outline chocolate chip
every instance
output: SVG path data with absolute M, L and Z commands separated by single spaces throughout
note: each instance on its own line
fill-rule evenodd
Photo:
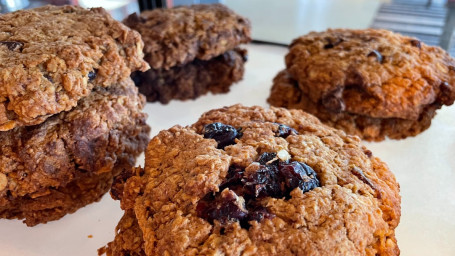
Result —
M 418 40 L 414 39 L 413 38 L 410 42 L 412 46 L 416 47 L 420 49 L 421 49 L 421 42 Z
M 378 51 L 374 50 L 370 52 L 367 56 L 368 57 L 375 57 L 379 63 L 383 63 L 383 57 Z
M 0 45 L 5 45 L 10 51 L 14 51 L 18 50 L 21 51 L 24 44 L 25 43 L 14 41 L 0 41 Z

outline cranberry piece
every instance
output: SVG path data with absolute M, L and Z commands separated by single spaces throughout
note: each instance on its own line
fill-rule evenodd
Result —
M 285 191 L 282 191 L 286 194 L 289 194 L 292 190 L 298 187 L 304 192 L 307 192 L 315 188 L 320 186 L 320 184 L 316 174 L 312 168 L 305 164 L 295 161 L 288 163 L 280 163 L 278 168 L 279 170 L 278 176 L 283 182 L 285 186 Z
M 89 82 L 93 81 L 96 77 L 96 70 L 94 71 L 90 71 L 88 74 L 88 80 Z
M 242 197 L 237 196 L 235 192 L 228 189 L 224 189 L 220 194 L 216 195 L 214 199 L 210 194 L 202 199 L 201 199 L 196 207 L 196 211 L 198 216 L 205 219 L 213 224 L 213 221 L 216 220 L 220 221 L 220 223 L 225 224 L 231 221 L 238 221 L 247 218 L 248 212 L 245 207 L 245 203 Z
M 273 159 L 278 160 L 277 155 L 276 153 L 265 152 L 258 158 L 257 163 L 258 161 L 261 165 L 265 165 L 269 162 L 273 160 Z
M 260 165 L 259 169 L 255 173 L 250 173 L 242 179 L 242 183 L 243 183 L 248 195 L 253 196 L 251 197 L 257 198 L 269 196 L 275 197 L 281 195 L 281 190 L 277 174 L 278 170 L 275 165 Z
M 0 41 L 0 45 L 4 45 L 9 49 L 7 50 L 13 51 L 17 50 L 21 51 L 24 44 L 25 43 L 14 41 Z
M 241 167 L 235 166 L 230 166 L 225 180 L 220 186 L 220 190 L 224 190 L 224 188 L 225 188 L 237 185 L 242 185 L 241 180 L 243 176 L 244 171 Z
M 242 134 L 236 129 L 231 126 L 217 122 L 215 123 L 209 124 L 204 126 L 203 132 L 204 134 L 204 138 L 209 138 L 214 139 L 216 140 L 218 144 L 217 148 L 222 149 L 227 146 L 235 144 L 235 139 L 241 137 Z
M 267 208 L 266 208 L 262 206 L 256 206 L 252 205 L 254 206 L 248 206 L 249 212 L 249 213 L 246 219 L 248 220 L 246 221 L 255 221 L 259 222 L 266 218 L 269 219 L 270 219 L 276 216 L 275 215 L 271 213 L 268 212 Z
M 414 39 L 410 41 L 411 45 L 420 49 L 421 49 L 421 42 L 418 40 Z
M 279 124 L 278 129 L 275 134 L 277 137 L 281 137 L 286 138 L 291 135 L 298 135 L 298 132 L 294 129 L 288 126 L 283 124 Z

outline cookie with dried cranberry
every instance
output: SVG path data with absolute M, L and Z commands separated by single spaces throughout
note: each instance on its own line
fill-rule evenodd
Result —
M 325 108 L 325 106 L 319 102 L 313 102 L 306 93 L 300 90 L 297 82 L 293 80 L 286 70 L 279 73 L 275 78 L 268 101 L 271 105 L 283 107 L 290 109 L 301 109 L 318 117 L 321 121 L 330 126 L 343 130 L 349 134 L 358 136 L 365 140 L 372 141 L 378 141 L 383 140 L 387 137 L 393 139 L 402 139 L 411 136 L 415 136 L 430 127 L 432 118 L 436 115 L 436 111 L 441 106 L 437 104 L 431 104 L 423 109 L 419 116 L 416 120 L 411 119 L 391 118 L 376 118 L 363 115 L 358 115 L 343 111 L 339 113 L 335 113 Z
M 81 98 L 86 97 L 90 94 L 94 87 L 108 87 L 129 77 L 132 71 L 140 70 L 145 72 L 149 67 L 143 59 L 143 43 L 139 34 L 114 19 L 102 8 L 86 9 L 74 6 L 45 6 L 36 9 L 22 10 L 5 14 L 0 17 L 0 54 L 1 58 L 0 69 L 0 131 L 5 131 L 20 126 L 36 125 L 45 121 L 48 117 L 73 108 Z
M 66 214 L 71 213 L 88 204 L 99 200 L 110 188 L 114 177 L 123 169 L 130 169 L 135 163 L 136 157 L 145 150 L 150 129 L 146 122 L 146 114 L 141 113 L 146 101 L 129 78 L 107 88 L 98 87 L 87 97 L 80 100 L 74 109 L 52 116 L 40 125 L 19 127 L 0 133 L 0 218 L 23 219 L 28 226 L 32 226 L 61 218 Z
M 402 138 L 415 135 L 424 130 L 430 125 L 434 111 L 445 105 L 452 105 L 455 98 L 455 60 L 439 47 L 429 46 L 416 39 L 384 30 L 368 29 L 364 30 L 332 29 L 322 32 L 312 32 L 293 41 L 286 57 L 286 74 L 295 86 L 299 94 L 304 95 L 299 101 L 310 101 L 309 105 L 317 105 L 321 111 L 311 111 L 328 124 L 345 122 L 358 128 L 346 130 L 369 140 L 382 140 L 386 136 L 393 138 Z M 269 101 L 273 106 L 288 107 L 282 102 L 297 100 L 288 93 L 276 93 L 281 79 L 279 74 L 275 80 L 274 92 L 270 96 Z M 307 103 L 302 103 L 299 108 L 308 111 Z M 371 127 L 366 130 L 365 125 Z M 378 131 L 368 132 L 372 129 Z
M 278 108 L 245 107 L 240 104 L 206 112 L 194 125 L 187 127 L 176 126 L 161 132 L 151 140 L 146 153 L 145 167 L 134 169 L 116 181 L 114 192 L 126 213 L 117 227 L 116 239 L 98 252 L 110 255 L 332 255 L 399 255 L 394 231 L 400 220 L 400 204 L 399 187 L 394 176 L 385 164 L 362 145 L 357 137 L 351 136 L 322 124 L 314 117 L 301 111 Z
M 202 5 L 181 6 L 173 8 L 144 11 L 140 15 L 132 14 L 123 21 L 126 25 L 138 31 L 144 40 L 144 58 L 153 69 L 143 74 L 136 72 L 134 79 L 136 84 L 147 97 L 147 101 L 151 102 L 158 101 L 166 103 L 173 99 L 185 100 L 195 98 L 208 92 L 217 93 L 228 92 L 231 85 L 242 79 L 244 66 L 246 59 L 246 51 L 238 48 L 240 44 L 248 43 L 251 39 L 250 22 L 245 18 L 235 13 L 224 5 L 218 4 Z

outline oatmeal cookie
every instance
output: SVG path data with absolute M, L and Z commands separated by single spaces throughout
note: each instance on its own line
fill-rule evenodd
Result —
M 225 53 L 206 61 L 196 59 L 191 62 L 181 66 L 175 66 L 168 70 L 162 69 L 151 69 L 145 72 L 133 72 L 132 77 L 138 87 L 140 92 L 146 96 L 148 102 L 152 102 L 159 101 L 164 104 L 168 103 L 170 100 L 175 99 L 181 100 L 194 99 L 209 92 L 214 93 L 224 93 L 228 92 L 232 84 L 242 79 L 244 71 L 244 64 L 246 60 L 246 50 L 236 49 L 225 52 Z
M 144 49 L 145 59 L 150 65 L 152 69 L 145 73 L 135 72 L 132 76 L 140 91 L 146 95 L 149 102 L 159 101 L 166 104 L 172 99 L 184 100 L 189 99 L 194 99 L 208 92 L 217 93 L 227 93 L 232 84 L 242 79 L 246 54 L 246 50 L 240 50 L 237 45 L 250 42 L 250 24 L 248 20 L 240 16 L 221 4 L 204 5 L 180 6 L 175 8 L 165 9 L 158 9 L 142 12 L 140 16 L 133 14 L 124 20 L 125 24 L 141 34 L 145 44 Z
M 121 207 L 126 211 L 117 228 L 115 240 L 99 251 L 108 255 L 400 255 L 394 231 L 400 220 L 400 204 L 399 187 L 394 176 L 383 162 L 362 145 L 358 137 L 347 135 L 343 132 L 324 125 L 314 117 L 299 110 L 288 110 L 281 108 L 244 107 L 239 104 L 206 112 L 194 125 L 187 127 L 176 126 L 161 132 L 152 139 L 147 149 L 144 169 L 137 168 L 125 173 L 117 179 L 112 194 L 121 200 Z
M 144 49 L 145 59 L 153 69 L 169 69 L 174 66 L 189 63 L 195 59 L 208 60 L 251 40 L 250 35 L 250 23 L 247 19 L 236 14 L 226 7 L 220 4 L 211 4 L 209 5 L 202 5 L 182 6 L 166 9 L 156 9 L 142 12 L 139 16 L 134 13 L 125 19 L 124 23 L 141 34 L 145 44 Z
M 425 107 L 422 111 L 417 119 L 413 120 L 398 118 L 376 118 L 365 115 L 354 114 L 344 111 L 337 113 L 331 112 L 320 102 L 314 103 L 299 87 L 298 82 L 292 79 L 285 69 L 275 77 L 272 89 L 268 101 L 271 105 L 283 107 L 291 109 L 301 109 L 318 117 L 321 121 L 330 126 L 343 130 L 349 134 L 356 135 L 365 140 L 372 141 L 380 141 L 388 137 L 392 139 L 403 139 L 409 136 L 415 136 L 430 127 L 432 118 L 436 115 L 436 110 L 440 108 L 441 104 L 436 102 Z
M 431 119 L 422 121 L 422 116 L 428 117 L 434 115 L 434 110 L 439 108 L 443 105 L 452 105 L 455 98 L 455 60 L 439 47 L 428 46 L 418 40 L 388 31 L 371 29 L 362 30 L 330 29 L 324 32 L 312 32 L 293 41 L 286 57 L 286 70 L 291 79 L 295 81 L 301 94 L 314 105 L 323 110 L 332 118 L 340 120 L 341 116 L 351 117 L 361 120 L 367 118 L 371 120 L 376 119 L 398 122 L 403 119 L 406 126 L 427 126 L 422 129 L 404 130 L 402 134 L 391 134 L 393 138 L 403 138 L 407 136 L 416 134 L 429 126 Z M 286 99 L 274 100 L 275 95 L 271 95 L 269 102 L 280 107 L 285 106 L 276 104 Z M 377 138 L 368 134 L 364 136 L 379 141 L 383 136 Z M 381 126 L 377 126 L 373 129 L 381 130 Z M 352 124 L 362 126 L 358 121 Z
M 128 169 L 134 166 L 136 157 L 145 150 L 150 129 L 146 122 L 146 114 L 141 112 L 145 102 L 144 97 L 139 94 L 130 78 L 106 88 L 98 87 L 87 97 L 80 100 L 74 109 L 52 116 L 40 125 L 19 127 L 0 133 L 0 212 L 0 217 L 23 219 L 26 224 L 31 226 L 60 218 L 66 214 L 97 200 L 109 190 L 113 177 L 123 169 Z
M 46 6 L 35 9 L 23 10 L 0 15 L 0 55 L 1 59 L 0 68 L 0 131 L 6 131 L 18 126 L 34 125 L 42 123 L 49 117 L 55 114 L 72 109 L 80 99 L 89 95 L 95 86 L 107 87 L 127 78 L 132 71 L 140 70 L 145 71 L 150 67 L 144 62 L 142 53 L 143 43 L 139 33 L 128 28 L 121 23 L 116 21 L 102 8 L 85 9 L 74 6 Z

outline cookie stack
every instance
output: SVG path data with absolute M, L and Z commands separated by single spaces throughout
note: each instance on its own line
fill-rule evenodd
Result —
M 136 30 L 141 34 L 145 44 L 144 50 L 145 58 L 152 68 L 145 73 L 135 72 L 132 77 L 138 87 L 140 92 L 144 94 L 149 102 L 159 101 L 166 104 L 172 99 L 184 100 L 189 99 L 194 99 L 208 92 L 217 93 L 228 92 L 231 85 L 242 79 L 246 60 L 246 50 L 238 48 L 239 44 L 250 42 L 250 24 L 248 20 L 236 14 L 223 5 L 217 4 L 201 5 L 184 6 L 167 9 L 157 9 L 143 12 L 139 15 L 133 14 L 124 20 L 125 24 L 131 28 Z
M 139 34 L 116 21 L 102 8 L 86 9 L 70 6 L 59 7 L 48 6 L 40 8 L 14 12 L 0 16 L 0 68 L 0 217 L 23 219 L 30 226 L 57 219 L 101 198 L 110 188 L 113 177 L 123 169 L 134 166 L 136 156 L 145 149 L 150 128 L 146 124 L 146 115 L 141 112 L 145 102 L 129 77 L 132 71 L 144 71 L 149 67 L 143 60 L 143 43 Z
M 206 112 L 194 125 L 187 127 L 175 126 L 168 130 L 162 131 L 152 139 L 147 149 L 144 169 L 138 168 L 123 175 L 122 179 L 118 179 L 112 191 L 120 200 L 125 213 L 117 226 L 115 240 L 99 251 L 110 256 L 133 255 L 399 255 L 395 234 L 395 229 L 399 222 L 401 213 L 400 206 L 399 186 L 386 164 L 361 144 L 360 139 L 322 124 L 314 117 L 302 111 L 277 108 L 246 107 L 238 105 Z
M 398 139 L 417 135 L 429 127 L 437 109 L 444 105 L 452 105 L 455 98 L 455 60 L 439 47 L 428 46 L 416 39 L 400 35 L 389 31 L 371 29 L 361 30 L 335 29 L 322 32 L 312 32 L 293 41 L 286 57 L 286 69 L 276 76 L 268 102 L 274 106 L 301 109 L 317 116 L 321 121 L 334 127 L 342 129 L 351 134 L 357 135 L 366 140 L 382 140 L 386 137 Z

